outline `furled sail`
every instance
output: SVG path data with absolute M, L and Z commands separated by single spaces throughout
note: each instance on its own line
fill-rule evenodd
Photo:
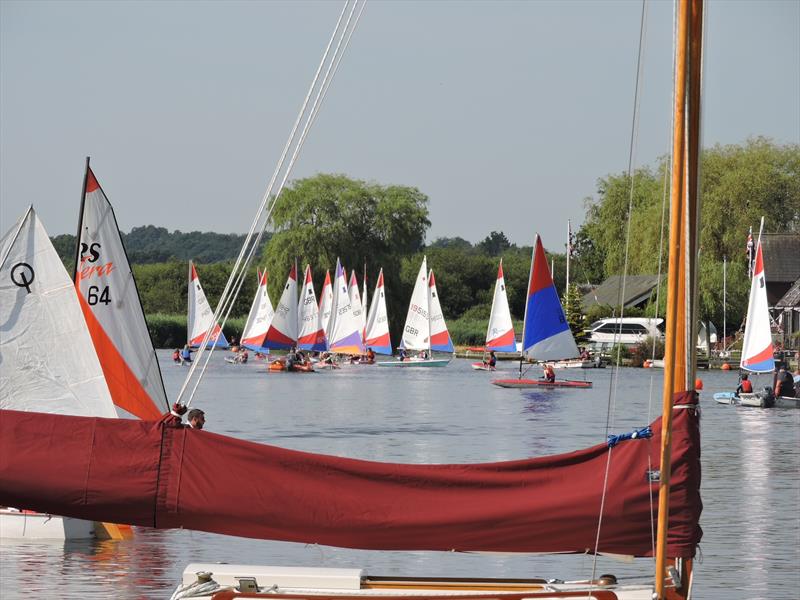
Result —
M 116 411 L 81 310 L 75 288 L 32 206 L 0 241 L 0 408 L 22 411 L 35 411 L 71 415 L 117 417 Z M 17 448 L 0 455 L 0 461 L 13 461 L 21 450 Z M 40 438 L 39 445 L 53 453 L 53 446 Z M 5 507 L 27 505 L 5 503 Z
M 79 249 L 76 262 L 74 279 L 83 313 L 112 398 L 116 406 L 140 418 L 157 418 L 169 408 L 158 362 L 149 334 L 133 273 L 120 234 L 114 211 L 91 169 L 87 164 L 84 185 L 84 193 L 79 220 Z
M 605 444 L 561 455 L 493 463 L 433 465 L 379 463 L 289 450 L 189 428 L 174 428 L 158 422 L 49 415 L 2 411 L 0 415 L 0 504 L 24 506 L 43 512 L 161 528 L 184 528 L 238 536 L 365 549 L 528 552 L 587 552 L 596 548 L 600 552 L 647 556 L 652 555 L 653 497 L 658 488 L 657 471 L 662 420 L 652 423 L 653 438 L 622 441 L 612 450 Z M 670 556 L 692 557 L 702 533 L 698 523 L 700 511 L 699 418 L 694 410 L 674 409 L 672 439 L 673 457 L 668 544 Z M 695 392 L 676 394 L 677 404 L 696 404 Z M 607 476 L 605 503 L 598 541 L 598 513 Z M 42 431 L 48 431 L 48 444 L 42 444 Z M 242 487 L 242 474 L 247 474 L 248 484 Z M 53 448 L 58 448 L 58 460 L 53 460 Z M 122 448 L 137 448 L 136 452 L 118 451 Z

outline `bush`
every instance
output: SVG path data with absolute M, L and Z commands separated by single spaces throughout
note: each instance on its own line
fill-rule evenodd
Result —
M 182 348 L 187 342 L 187 315 L 155 313 L 146 317 L 148 329 L 152 343 L 155 348 Z M 246 321 L 242 318 L 231 318 L 225 323 L 224 332 L 229 341 L 233 336 L 239 340 Z
M 637 367 L 641 367 L 646 360 L 650 360 L 654 358 L 663 360 L 665 347 L 662 340 L 649 336 L 629 350 L 629 355 L 632 361 L 631 366 Z

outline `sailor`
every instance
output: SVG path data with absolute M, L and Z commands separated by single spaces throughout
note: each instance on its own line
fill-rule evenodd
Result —
M 776 376 L 775 389 L 775 396 L 778 397 L 782 396 L 785 397 L 795 397 L 794 381 L 792 375 L 784 368 L 780 368 Z
M 495 369 L 497 360 L 494 350 L 491 350 L 488 359 L 483 363 L 491 369 Z
M 182 362 L 192 362 L 191 355 L 192 351 L 187 342 L 182 350 L 180 357 Z
M 205 422 L 204 413 L 202 410 L 195 408 L 189 411 L 187 415 L 188 424 L 189 428 L 202 430 Z
M 749 377 L 747 373 L 743 373 L 738 387 L 737 388 L 735 394 L 737 397 L 741 393 L 752 393 L 753 391 L 752 382 L 749 381 Z
M 172 356 L 174 362 L 176 363 L 180 363 L 181 361 L 181 352 L 179 348 L 176 348 L 173 353 Z
M 366 356 L 368 364 L 372 364 L 375 360 L 375 352 L 371 349 L 373 348 L 367 348 Z
M 555 373 L 553 367 L 549 364 L 545 364 L 544 369 L 544 377 L 545 381 L 551 383 L 555 381 Z
M 406 352 L 404 348 L 400 348 L 399 354 L 398 357 L 400 361 L 405 361 L 407 357 L 407 356 Z

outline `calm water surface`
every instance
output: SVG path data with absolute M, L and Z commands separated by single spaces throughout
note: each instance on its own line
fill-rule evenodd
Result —
M 494 461 L 566 452 L 605 440 L 608 406 L 612 405 L 611 432 L 620 433 L 645 425 L 660 413 L 660 370 L 620 369 L 616 394 L 610 393 L 613 369 L 569 373 L 595 382 L 592 390 L 507 391 L 488 384 L 491 374 L 471 371 L 469 361 L 456 359 L 445 369 L 387 369 L 355 367 L 309 375 L 266 373 L 263 364 L 228 365 L 218 352 L 192 405 L 205 410 L 208 430 L 288 448 L 381 461 L 433 463 Z M 182 530 L 160 531 L 138 528 L 133 540 L 44 543 L 3 543 L 0 547 L 0 598 L 168 598 L 188 562 L 217 562 L 365 568 L 371 574 L 453 575 L 580 578 L 592 575 L 592 556 L 515 556 L 412 552 L 374 552 L 245 539 Z M 702 372 L 703 500 L 701 558 L 696 567 L 695 598 L 790 599 L 800 598 L 800 411 L 744 409 L 714 404 L 711 394 L 736 387 L 736 373 Z M 652 560 L 640 559 L 631 564 L 600 557 L 596 569 L 623 577 L 652 573 Z M 168 352 L 159 352 L 168 393 L 174 398 L 187 369 L 173 366 Z M 511 374 L 511 363 L 500 363 Z

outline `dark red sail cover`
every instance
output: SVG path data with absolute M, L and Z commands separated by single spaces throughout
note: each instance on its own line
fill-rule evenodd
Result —
M 658 483 L 649 483 L 648 468 L 657 469 L 661 426 L 655 421 L 652 440 L 627 440 L 610 450 L 604 445 L 557 456 L 484 464 L 423 465 L 380 463 L 295 451 L 244 441 L 206 431 L 174 427 L 158 422 L 64 416 L 2 410 L 0 414 L 0 504 L 73 517 L 161 528 L 184 528 L 237 536 L 366 549 L 537 552 L 582 552 L 594 550 L 607 457 L 611 451 L 611 465 L 598 551 L 646 556 L 652 555 L 650 491 L 657 507 Z M 674 410 L 672 483 L 668 551 L 669 556 L 692 557 L 702 534 L 697 521 L 701 512 L 698 417 L 694 409 Z M 679 402 L 695 402 L 691 392 L 678 398 Z

